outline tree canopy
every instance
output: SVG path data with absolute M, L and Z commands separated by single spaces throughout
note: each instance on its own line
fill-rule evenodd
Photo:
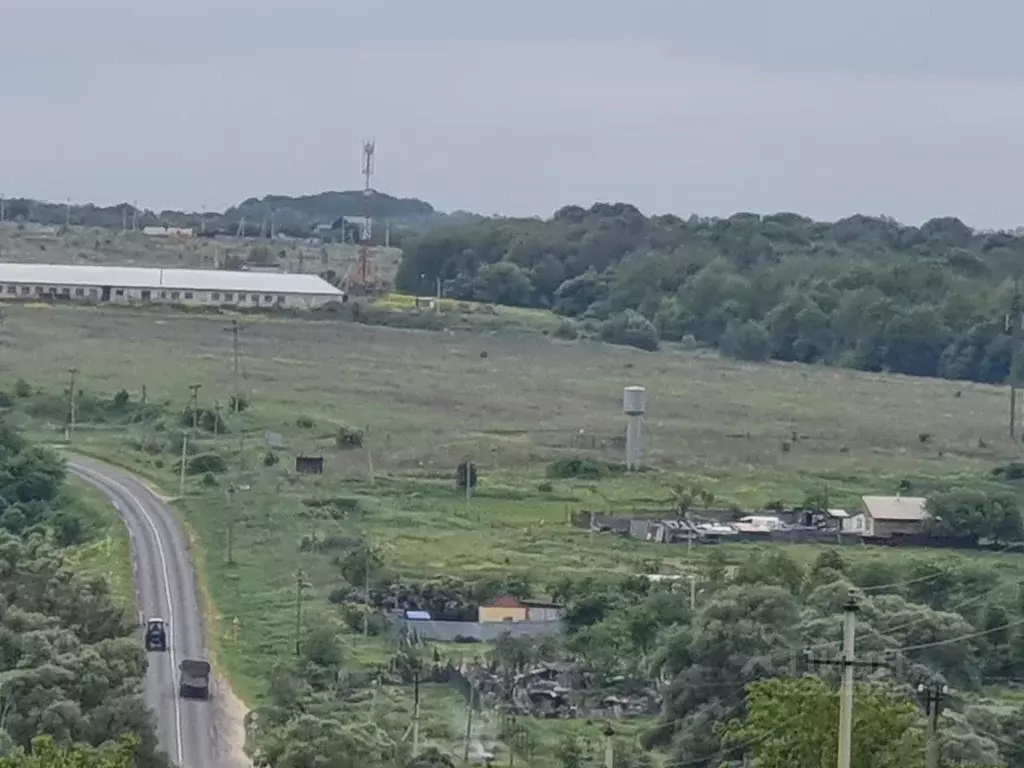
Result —
M 64 487 L 64 463 L 51 452 L 33 446 L 5 423 L 0 426 L 0 581 L 0 698 L 4 702 L 0 727 L 0 766 L 111 768 L 130 765 L 140 768 L 164 768 L 167 759 L 157 751 L 154 727 L 141 695 L 147 661 L 134 627 L 114 601 L 103 579 L 82 579 L 61 550 L 90 536 L 92 521 Z
M 865 370 L 999 382 L 1009 376 L 1010 340 L 1004 332 L 1004 314 L 1012 310 L 1013 278 L 1020 276 L 1024 237 L 1008 232 L 977 233 L 955 218 L 934 219 L 914 228 L 884 217 L 854 216 L 828 224 L 789 213 L 766 215 L 741 213 L 725 218 L 646 216 L 629 204 L 596 204 L 588 209 L 567 205 L 548 219 L 477 219 L 427 230 L 406 242 L 396 285 L 411 292 L 423 292 L 439 277 L 451 297 L 549 309 L 568 317 L 594 321 L 604 339 L 653 350 L 661 339 L 713 346 L 734 357 L 837 364 Z

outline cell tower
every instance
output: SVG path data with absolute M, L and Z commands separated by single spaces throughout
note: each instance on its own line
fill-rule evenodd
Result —
M 374 167 L 375 141 L 364 141 L 363 148 L 363 163 L 362 172 L 364 177 L 363 210 L 363 222 L 361 232 L 361 241 L 358 262 L 358 282 L 364 291 L 369 291 L 372 284 L 372 263 L 370 249 L 370 243 L 372 236 L 372 218 L 371 203 L 373 190 L 371 184 Z

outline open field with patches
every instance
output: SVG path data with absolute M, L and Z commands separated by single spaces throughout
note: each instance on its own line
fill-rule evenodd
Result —
M 321 273 L 329 269 L 342 276 L 357 261 L 358 247 L 333 243 L 322 244 L 298 240 L 260 240 L 253 238 L 220 237 L 216 238 L 147 236 L 139 232 L 122 232 L 104 229 L 74 227 L 67 233 L 58 233 L 52 229 L 28 225 L 24 229 L 9 223 L 0 226 L 0 261 L 28 263 L 49 263 L 106 266 L 126 266 L 180 268 L 210 268 L 233 260 L 242 261 L 251 256 L 254 246 L 264 246 L 269 252 L 268 262 L 259 266 L 274 267 L 291 272 Z M 376 263 L 380 273 L 390 279 L 397 267 L 402 252 L 391 248 L 374 249 Z
M 906 479 L 917 490 L 960 484 L 986 485 L 991 468 L 1021 456 L 1006 436 L 1006 392 L 1001 388 L 788 365 L 745 365 L 672 349 L 654 354 L 592 342 L 562 342 L 536 334 L 411 331 L 341 322 L 244 318 L 240 347 L 240 388 L 253 407 L 237 416 L 227 408 L 234 374 L 231 339 L 226 318 L 99 308 L 9 306 L 0 349 L 0 389 L 12 394 L 20 377 L 32 393 L 14 400 L 11 416 L 49 442 L 63 438 L 68 370 L 76 367 L 82 420 L 71 441 L 76 448 L 136 468 L 170 493 L 177 493 L 177 433 L 191 384 L 200 384 L 199 404 L 222 409 L 228 434 L 203 434 L 195 448 L 225 458 L 227 473 L 189 478 L 177 507 L 194 534 L 194 552 L 216 608 L 210 631 L 239 693 L 252 705 L 264 700 L 268 669 L 294 646 L 295 573 L 304 573 L 307 626 L 341 620 L 326 598 L 342 583 L 330 551 L 304 551 L 302 543 L 361 530 L 372 538 L 392 570 L 409 577 L 524 575 L 539 593 L 561 575 L 679 572 L 689 563 L 685 548 L 647 544 L 573 530 L 567 517 L 577 510 L 668 506 L 674 484 L 696 480 L 714 492 L 717 505 L 753 509 L 771 501 L 800 502 L 808 492 L 826 486 L 835 506 L 853 505 L 863 492 L 891 493 Z M 621 389 L 630 383 L 648 386 L 647 455 L 652 471 L 629 476 L 614 472 L 595 481 L 548 479 L 546 469 L 554 459 L 576 456 L 612 463 L 621 461 Z M 430 737 L 443 740 L 453 705 L 449 688 L 424 690 Z M 383 664 L 392 652 L 385 640 L 348 635 L 346 656 L 353 665 Z M 469 502 L 452 488 L 455 465 L 468 456 L 480 467 L 481 487 Z M 132 398 L 118 415 L 90 421 L 85 402 L 108 401 L 123 388 Z M 297 476 L 290 467 L 297 453 L 325 455 L 325 476 Z M 334 439 L 342 425 L 364 431 L 363 449 L 338 449 Z M 266 467 L 266 431 L 283 436 L 278 463 Z M 409 692 L 396 690 L 388 711 L 404 712 Z M 146 419 L 130 424 L 139 403 L 144 387 L 149 408 Z M 249 486 L 229 502 L 229 480 Z M 786 548 L 811 558 L 820 550 L 807 546 Z M 913 557 L 902 552 L 863 554 L 867 557 Z M 227 563 L 229 528 L 235 563 Z M 745 548 L 723 547 L 729 557 Z

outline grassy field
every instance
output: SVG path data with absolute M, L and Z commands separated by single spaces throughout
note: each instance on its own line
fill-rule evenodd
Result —
M 780 364 L 745 365 L 672 349 L 654 354 L 592 342 L 561 342 L 539 334 L 410 331 L 340 322 L 246 318 L 241 336 L 240 383 L 253 408 L 236 417 L 226 409 L 233 378 L 231 339 L 225 317 L 24 305 L 8 307 L 0 359 L 0 388 L 10 394 L 18 377 L 50 396 L 27 397 L 14 411 L 37 436 L 52 441 L 64 432 L 62 400 L 71 367 L 83 398 L 111 398 L 120 388 L 163 409 L 164 415 L 139 425 L 82 425 L 71 439 L 76 448 L 129 465 L 176 494 L 175 452 L 168 448 L 192 384 L 200 384 L 199 403 L 222 406 L 229 434 L 203 438 L 198 450 L 223 455 L 230 471 L 209 485 L 190 477 L 177 507 L 198 541 L 197 556 L 216 610 L 210 628 L 216 648 L 242 698 L 255 705 L 265 696 L 267 671 L 294 643 L 295 574 L 301 571 L 312 586 L 306 593 L 308 623 L 339 620 L 325 598 L 342 580 L 328 553 L 303 552 L 300 542 L 358 529 L 369 534 L 391 568 L 407 576 L 521 574 L 532 578 L 539 593 L 560 574 L 674 572 L 686 566 L 686 550 L 579 532 L 568 525 L 568 515 L 583 508 L 620 510 L 666 505 L 677 483 L 698 481 L 715 494 L 717 504 L 753 509 L 771 501 L 800 502 L 808 492 L 827 487 L 834 506 L 855 505 L 860 493 L 893 493 L 905 479 L 916 489 L 962 484 L 983 485 L 992 467 L 1021 457 L 1005 435 L 1006 393 L 1001 388 Z M 619 463 L 625 422 L 621 410 L 621 388 L 634 383 L 648 387 L 647 458 L 654 471 L 590 481 L 548 479 L 544 472 L 553 459 L 576 456 Z M 345 649 L 351 664 L 378 664 L 391 653 L 384 641 L 348 636 Z M 447 688 L 425 692 L 436 738 L 442 740 L 455 706 Z M 451 487 L 456 464 L 468 456 L 480 467 L 481 488 L 469 502 Z M 295 454 L 323 454 L 327 473 L 317 480 L 291 471 Z M 342 425 L 365 432 L 364 449 L 338 450 L 333 439 Z M 282 435 L 279 464 L 264 466 L 267 430 Z M 250 486 L 230 504 L 226 488 L 229 479 Z M 408 692 L 389 691 L 396 698 L 387 711 L 403 712 Z M 228 526 L 233 528 L 234 564 L 227 564 Z M 111 559 L 96 546 L 97 568 L 110 567 Z M 556 726 L 541 723 L 538 737 L 549 741 Z M 811 546 L 791 550 L 813 557 Z

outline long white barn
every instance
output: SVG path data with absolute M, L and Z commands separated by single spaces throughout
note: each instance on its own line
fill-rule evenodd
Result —
M 345 300 L 343 292 L 318 276 L 303 274 L 238 271 L 65 265 L 58 264 L 0 263 L 0 300 L 60 299 L 102 303 L 149 303 L 204 304 L 220 306 L 282 308 L 311 308 Z

